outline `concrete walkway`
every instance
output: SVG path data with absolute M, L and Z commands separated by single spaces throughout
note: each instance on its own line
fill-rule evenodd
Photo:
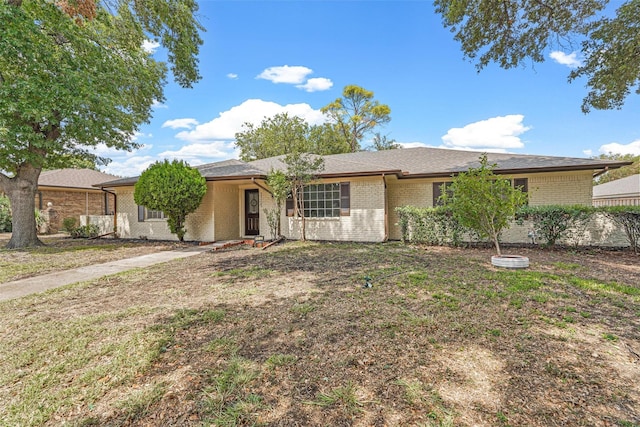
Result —
M 205 252 L 227 247 L 224 242 L 200 246 L 180 250 L 166 251 L 94 265 L 86 266 L 69 270 L 61 271 L 0 284 L 0 302 L 13 299 L 78 282 L 87 281 L 137 268 L 142 268 L 176 259 L 193 256 Z

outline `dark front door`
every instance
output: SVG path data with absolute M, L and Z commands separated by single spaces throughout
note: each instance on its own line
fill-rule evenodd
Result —
M 259 190 L 255 189 L 256 190 L 245 190 L 245 235 L 259 235 Z

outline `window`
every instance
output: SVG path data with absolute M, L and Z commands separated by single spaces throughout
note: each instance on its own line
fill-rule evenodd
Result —
M 138 206 L 138 222 L 143 222 L 146 220 L 154 219 L 157 220 L 162 220 L 166 218 L 163 212 L 161 211 L 147 209 L 146 207 L 142 206 Z
M 528 193 L 528 178 L 517 178 L 513 180 L 513 184 L 514 188 L 518 188 L 519 189 L 524 193 Z
M 434 182 L 433 185 L 433 194 L 432 207 L 441 206 L 444 204 L 440 198 L 444 191 L 446 191 L 447 187 L 450 183 L 446 182 Z
M 345 216 L 350 216 L 350 183 L 344 181 L 343 183 L 313 184 L 305 186 L 302 194 L 303 208 L 305 218 L 327 218 Z M 286 207 L 287 216 L 294 216 L 293 198 L 287 198 Z

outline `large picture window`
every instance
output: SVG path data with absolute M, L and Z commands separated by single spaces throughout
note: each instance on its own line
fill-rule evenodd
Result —
M 330 218 L 350 215 L 350 182 L 343 182 L 341 183 L 313 184 L 304 187 L 302 198 L 304 214 L 305 218 Z M 287 201 L 287 216 L 293 216 L 293 201 L 290 197 Z

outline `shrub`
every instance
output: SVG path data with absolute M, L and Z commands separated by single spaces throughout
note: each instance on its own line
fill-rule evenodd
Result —
M 10 203 L 8 197 L 4 196 L 0 196 L 0 232 L 12 232 L 12 223 L 11 208 Z
M 536 235 L 545 241 L 544 246 L 549 247 L 555 246 L 558 241 L 562 239 L 569 239 L 575 236 L 580 229 L 589 221 L 595 210 L 589 206 L 575 205 L 571 206 L 550 205 L 546 206 L 527 206 L 521 207 L 516 215 L 518 222 L 522 223 L 522 220 L 527 219 L 532 221 Z
M 88 225 L 76 227 L 70 231 L 70 236 L 73 238 L 94 238 L 98 236 L 99 232 L 99 227 L 95 224 L 86 224 Z
M 62 224 L 62 230 L 71 233 L 71 230 L 72 231 L 77 228 L 77 219 L 73 217 L 67 217 L 69 218 L 64 218 Z
M 603 213 L 612 220 L 615 224 L 623 229 L 629 241 L 631 248 L 635 251 L 633 252 L 638 254 L 640 242 L 640 206 L 610 206 L 608 207 L 603 207 L 598 209 L 598 211 Z
M 398 223 L 401 229 L 402 242 L 421 243 L 432 245 L 442 245 L 449 244 L 457 246 L 461 244 L 463 234 L 470 231 L 462 226 L 455 218 L 449 207 L 421 208 L 410 206 L 406 206 L 396 208 L 399 218 Z

